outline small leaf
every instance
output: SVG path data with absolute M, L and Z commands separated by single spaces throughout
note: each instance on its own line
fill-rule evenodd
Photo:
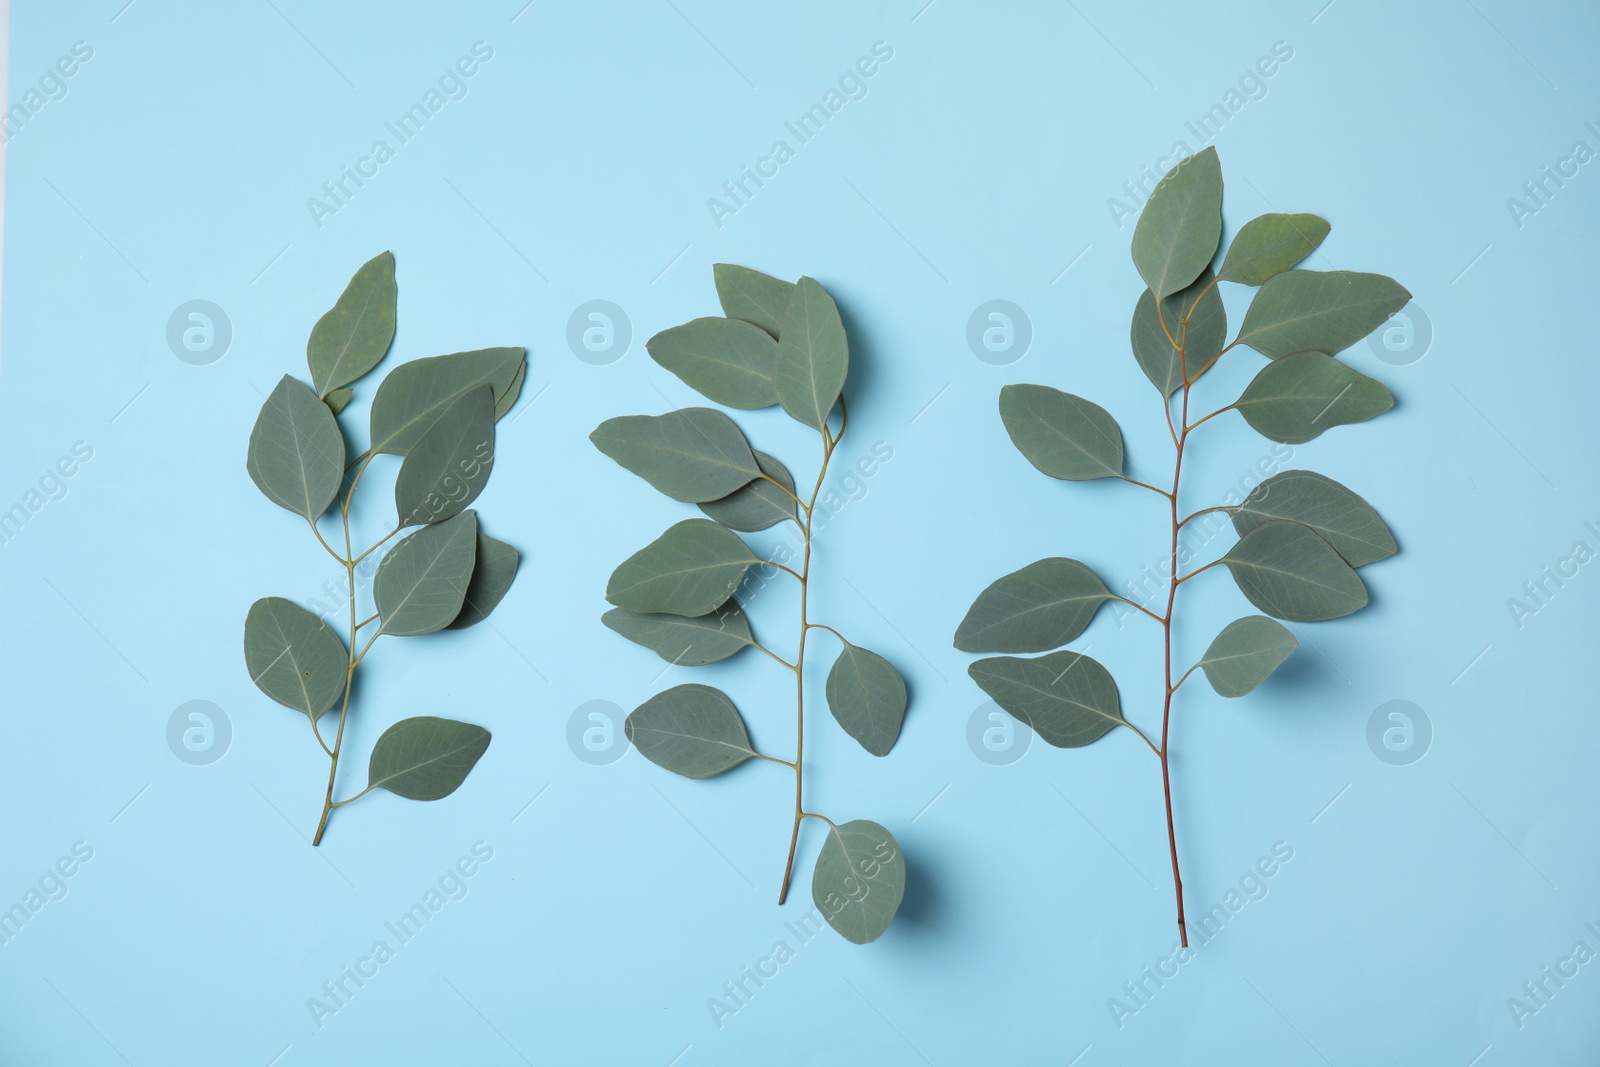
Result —
M 332 413 L 336 416 L 342 412 L 353 397 L 353 390 L 348 388 L 340 388 L 332 391 L 323 399 Z
M 1384 385 L 1319 352 L 1301 352 L 1271 362 L 1261 370 L 1244 391 L 1235 405 L 1250 425 L 1269 439 L 1290 444 L 1300 444 L 1315 438 L 1331 427 L 1365 421 L 1392 408 L 1393 396 Z
M 1389 557 L 1397 551 L 1397 546 L 1386 524 L 1363 498 L 1331 478 L 1308 470 L 1286 470 L 1262 482 L 1238 506 L 1229 509 L 1236 532 L 1242 536 L 1268 520 L 1283 519 L 1307 525 L 1331 545 L 1351 567 L 1360 567 Z
M 756 450 L 752 454 L 765 477 L 752 480 L 726 497 L 701 503 L 701 510 L 713 519 L 732 529 L 744 532 L 758 532 L 796 516 L 797 501 L 793 477 L 781 462 L 769 454 Z
M 1016 448 L 1040 471 L 1057 479 L 1079 481 L 1122 476 L 1123 447 L 1120 429 L 1108 411 L 1087 400 L 1046 386 L 1013 383 L 1002 388 L 999 403 L 1001 417 Z
M 450 795 L 460 786 L 486 750 L 491 740 L 490 732 L 477 725 L 431 716 L 406 718 L 385 730 L 374 746 L 369 763 L 369 788 L 383 788 L 407 799 L 427 801 L 438 800 Z
M 1076 652 L 1060 651 L 1033 658 L 995 657 L 976 661 L 968 667 L 970 676 L 1004 710 L 1021 720 L 1052 746 L 1067 748 L 1081 747 L 1094 742 L 1118 725 L 1127 725 L 1120 711 L 1120 700 L 1114 680 L 1100 663 Z
M 874 652 L 846 642 L 826 679 L 825 692 L 831 712 L 844 730 L 870 753 L 880 757 L 887 755 L 898 738 L 907 704 L 907 690 L 902 677 L 888 661 Z
M 1349 615 L 1367 604 L 1369 596 L 1360 578 L 1328 543 L 1307 527 L 1295 522 L 1268 521 L 1246 533 L 1219 562 L 1226 564 L 1245 597 L 1259 609 L 1277 618 L 1292 621 L 1320 621 Z
M 516 403 L 525 380 L 527 368 L 527 364 L 525 360 L 518 365 L 515 375 L 506 389 L 497 395 L 495 406 L 495 417 L 497 421 L 504 417 Z
M 1267 617 L 1257 615 L 1236 619 L 1218 634 L 1197 666 L 1203 669 L 1214 690 L 1224 697 L 1240 697 L 1256 689 L 1297 647 L 1297 640 L 1285 626 Z
M 625 722 L 625 736 L 650 761 L 670 771 L 694 779 L 706 779 L 720 774 L 756 756 L 741 716 L 727 696 L 718 689 L 698 684 L 683 684 L 655 695 L 633 711 Z
M 690 519 L 675 524 L 649 545 L 625 560 L 611 575 L 605 598 L 616 606 L 643 613 L 666 613 L 685 616 L 704 616 L 727 601 L 752 566 L 762 562 L 737 535 L 708 519 Z
M 360 267 L 333 307 L 320 318 L 311 332 L 307 346 L 307 361 L 317 394 L 321 397 L 362 377 L 381 361 L 389 349 L 395 332 L 397 292 L 392 254 L 386 250 Z
M 380 562 L 373 580 L 373 596 L 381 619 L 381 632 L 401 636 L 427 634 L 446 627 L 459 615 L 474 571 L 477 535 L 476 512 L 468 510 L 450 519 L 424 527 L 401 539 Z
M 262 407 L 250 437 L 247 468 L 254 483 L 273 503 L 313 521 L 328 509 L 342 482 L 345 459 L 344 442 L 333 413 L 306 385 L 285 374 Z
M 741 266 L 719 263 L 713 265 L 715 285 L 723 311 L 728 317 L 751 322 L 778 339 L 796 285 Z
M 692 388 L 714 401 L 738 409 L 760 409 L 778 403 L 773 374 L 778 342 L 759 326 L 734 318 L 706 317 L 655 334 L 645 345 L 652 358 Z
M 1293 269 L 1271 277 L 1255 295 L 1235 343 L 1249 346 L 1275 360 L 1304 350 L 1336 354 L 1365 337 L 1411 300 L 1409 292 L 1390 278 L 1375 274 L 1344 271 L 1320 272 Z
M 279 597 L 268 597 L 255 601 L 247 615 L 244 634 L 245 661 L 253 682 L 272 699 L 315 720 L 332 707 L 344 693 L 350 659 L 345 646 L 330 626 L 322 619 L 289 600 Z
M 802 276 L 788 305 L 779 340 L 774 368 L 777 397 L 785 412 L 798 421 L 817 430 L 822 430 L 839 398 L 848 373 L 848 342 L 835 302 L 817 281 Z
M 852 944 L 868 944 L 882 935 L 890 925 L 904 896 L 906 872 L 904 860 L 895 838 L 882 825 L 866 820 L 856 820 L 830 827 L 818 856 L 812 883 L 812 900 L 832 928 Z
M 417 440 L 407 453 L 396 481 L 395 496 L 400 526 L 439 522 L 460 513 L 478 497 L 490 477 L 494 462 L 495 417 L 493 388 L 485 383 L 461 394 Z
M 1160 180 L 1142 210 L 1132 238 L 1132 258 L 1141 276 L 1158 299 L 1188 287 L 1212 261 L 1220 240 L 1223 185 L 1216 149 L 1208 148 L 1181 161 Z
M 512 546 L 480 532 L 478 536 L 473 570 L 459 614 L 448 624 L 447 629 L 463 629 L 483 620 L 495 609 L 511 587 L 519 567 L 520 553 Z
M 1155 297 L 1147 288 L 1137 303 L 1130 331 L 1130 341 L 1135 358 L 1150 381 L 1167 397 L 1182 386 L 1185 376 L 1193 378 L 1221 352 L 1227 333 L 1226 312 L 1220 295 L 1208 268 L 1187 288 L 1161 301 L 1161 318 L 1157 318 Z M 1174 339 L 1184 344 L 1183 354 L 1173 343 Z M 1186 334 L 1182 323 L 1187 315 L 1189 319 Z
M 1240 229 L 1231 242 L 1218 275 L 1219 279 L 1259 287 L 1272 277 L 1294 266 L 1315 251 L 1330 232 L 1329 223 L 1314 214 L 1304 213 L 1292 214 L 1268 213 L 1249 221 Z
M 709 408 L 691 407 L 657 416 L 624 416 L 606 420 L 589 436 L 592 443 L 602 452 L 667 496 L 684 502 L 699 503 L 727 496 L 759 475 L 759 467 L 741 430 L 725 413 Z
M 955 635 L 955 648 L 968 652 L 1034 653 L 1058 648 L 1082 634 L 1103 602 L 1117 599 L 1091 569 L 1077 560 L 1055 557 L 1040 560 L 995 581 L 980 594 L 966 614 Z
M 476 386 L 487 383 L 495 388 L 497 420 L 506 412 L 515 396 L 525 374 L 525 350 L 521 348 L 493 348 L 412 360 L 398 366 L 385 377 L 374 396 L 370 419 L 372 452 L 404 455 L 455 399 Z
M 662 613 L 641 613 L 614 607 L 601 617 L 607 627 L 631 641 L 653 651 L 669 663 L 685 666 L 700 666 L 726 659 L 754 643 L 748 621 L 737 600 L 731 598 L 718 609 L 701 616 L 684 616 Z

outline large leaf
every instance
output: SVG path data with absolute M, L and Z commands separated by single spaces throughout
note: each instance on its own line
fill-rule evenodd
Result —
M 831 712 L 842 727 L 870 753 L 881 757 L 887 755 L 898 738 L 907 702 L 907 690 L 901 675 L 886 659 L 871 651 L 846 642 L 827 677 L 825 692 Z
M 520 560 L 520 553 L 512 546 L 480 532 L 478 536 L 473 570 L 460 612 L 448 625 L 448 629 L 462 629 L 481 621 L 493 611 L 509 590 L 515 578 Z
M 866 944 L 875 940 L 888 929 L 904 896 L 906 870 L 903 856 L 894 837 L 882 825 L 866 820 L 855 820 L 839 825 L 829 824 L 828 834 L 819 853 L 812 881 L 812 900 L 833 929 L 853 944 Z
M 385 730 L 374 746 L 369 763 L 369 788 L 383 788 L 408 799 L 428 801 L 441 799 L 453 793 L 462 783 L 486 750 L 491 740 L 490 732 L 477 725 L 431 716 L 421 716 L 402 720 Z
M 758 409 L 778 403 L 773 376 L 778 344 L 771 335 L 757 325 L 736 318 L 702 317 L 652 336 L 645 346 L 653 359 L 688 385 L 710 399 L 733 408 Z
M 494 461 L 495 416 L 493 388 L 485 383 L 459 396 L 413 445 L 406 456 L 396 481 L 395 494 L 399 526 L 438 522 L 460 513 L 478 497 L 490 477 Z
M 400 540 L 380 562 L 373 580 L 373 595 L 381 620 L 381 632 L 394 635 L 420 635 L 446 628 L 460 613 L 473 575 L 477 537 L 476 512 L 468 510 L 448 520 L 424 527 Z
M 719 263 L 713 265 L 715 284 L 721 306 L 728 317 L 744 320 L 759 326 L 775 338 L 779 336 L 796 285 L 738 265 Z
M 1061 651 L 1034 658 L 992 657 L 969 664 L 969 675 L 1001 708 L 1021 720 L 1052 746 L 1067 748 L 1081 747 L 1092 743 L 1118 725 L 1125 725 L 1116 684 L 1104 667 L 1095 660 L 1075 652 Z
M 322 514 L 334 499 L 342 480 L 345 458 L 344 442 L 333 413 L 306 385 L 285 374 L 262 407 L 250 437 L 246 467 L 256 486 L 273 502 L 312 521 Z
M 977 597 L 956 631 L 954 646 L 965 652 L 1033 653 L 1055 649 L 1079 636 L 1087 627 L 1102 603 L 1116 598 L 1090 568 L 1075 559 L 1055 557 L 1038 560 L 993 582 Z
M 724 497 L 759 476 L 760 470 L 742 431 L 726 414 L 713 409 L 694 406 L 657 416 L 640 415 L 609 418 L 590 434 L 590 440 L 599 450 L 673 499 L 695 504 Z
M 1365 421 L 1392 408 L 1394 400 L 1388 389 L 1381 383 L 1354 370 L 1330 356 L 1317 352 L 1301 352 L 1274 361 L 1263 368 L 1246 388 L 1235 406 L 1254 429 L 1273 440 L 1298 445 L 1314 438 L 1331 427 Z
M 1058 479 L 1078 481 L 1121 476 L 1124 450 L 1119 426 L 1106 410 L 1085 399 L 1047 386 L 1013 383 L 1002 388 L 999 400 L 1000 413 L 1008 433 L 1018 450 L 1041 472 Z
M 811 277 L 801 277 L 787 308 L 780 335 L 774 368 L 777 397 L 785 412 L 798 421 L 821 431 L 837 402 L 848 374 L 848 344 L 838 310 L 831 296 Z
M 1135 358 L 1150 381 L 1167 397 L 1182 386 L 1185 377 L 1193 378 L 1221 351 L 1226 338 L 1227 324 L 1225 308 L 1210 271 L 1206 268 L 1190 287 L 1161 300 L 1161 317 L 1157 318 L 1157 303 L 1151 290 L 1146 289 L 1137 302 L 1130 331 L 1130 341 Z M 1186 334 L 1183 323 L 1186 315 L 1189 319 Z M 1172 341 L 1183 344 L 1182 354 Z
M 381 361 L 389 349 L 395 332 L 397 292 L 393 255 L 386 250 L 359 268 L 333 307 L 320 318 L 311 332 L 307 346 L 307 361 L 317 394 L 322 398 L 365 375 Z
M 1203 669 L 1214 690 L 1224 697 L 1240 697 L 1254 690 L 1297 648 L 1297 639 L 1283 624 L 1263 616 L 1255 615 L 1234 620 L 1218 634 L 1197 666 Z
M 607 627 L 631 641 L 655 652 L 663 659 L 676 665 L 699 666 L 723 660 L 755 643 L 748 621 L 737 600 L 730 598 L 725 604 L 708 614 L 697 616 L 682 616 L 663 613 L 641 613 L 614 607 L 601 617 Z
M 720 774 L 756 756 L 741 716 L 729 698 L 718 689 L 698 684 L 683 684 L 657 694 L 635 709 L 625 722 L 625 736 L 650 761 L 670 771 L 694 779 L 706 779 Z
M 687 616 L 702 616 L 725 604 L 750 567 L 761 562 L 740 537 L 709 519 L 691 519 L 675 524 L 649 545 L 627 558 L 611 575 L 605 598 L 616 606 L 643 613 L 665 613 Z
M 1275 359 L 1310 350 L 1334 355 L 1365 337 L 1411 300 L 1409 292 L 1390 278 L 1375 274 L 1344 271 L 1322 272 L 1291 270 L 1273 276 L 1256 292 L 1236 341 Z
M 1268 213 L 1247 222 L 1233 238 L 1218 274 L 1219 279 L 1258 287 L 1274 276 L 1292 267 L 1311 254 L 1322 242 L 1330 231 L 1329 223 L 1314 214 L 1304 213 L 1292 214 Z
M 255 601 L 247 615 L 244 634 L 244 655 L 253 682 L 273 700 L 315 719 L 331 708 L 344 692 L 350 660 L 344 643 L 324 620 L 286 598 L 268 597 Z
M 1359 567 L 1389 557 L 1397 551 L 1397 545 L 1386 524 L 1364 499 L 1335 480 L 1315 472 L 1304 470 L 1286 470 L 1262 482 L 1237 506 L 1229 509 L 1236 532 L 1242 536 L 1263 523 L 1276 519 L 1290 520 L 1308 526 L 1330 544 L 1351 567 Z
M 373 452 L 403 455 L 460 395 L 486 382 L 495 389 L 497 418 L 506 414 L 525 375 L 525 350 L 521 348 L 492 348 L 413 360 L 398 366 L 386 376 L 375 394 L 371 412 L 371 444 Z
M 1188 287 L 1212 261 L 1220 241 L 1223 186 L 1220 165 L 1215 149 L 1209 147 L 1179 163 L 1162 178 L 1143 207 L 1132 238 L 1132 258 L 1143 280 L 1158 299 Z
M 1360 578 L 1338 553 L 1311 529 L 1296 522 L 1268 521 L 1246 533 L 1219 562 L 1226 564 L 1245 597 L 1259 609 L 1277 618 L 1292 621 L 1320 621 L 1349 615 L 1367 604 L 1369 596 Z
M 797 501 L 794 478 L 781 462 L 769 454 L 756 450 L 752 452 L 764 477 L 755 479 L 725 497 L 700 503 L 701 510 L 713 519 L 730 528 L 745 532 L 755 532 L 766 529 L 782 521 L 796 517 Z

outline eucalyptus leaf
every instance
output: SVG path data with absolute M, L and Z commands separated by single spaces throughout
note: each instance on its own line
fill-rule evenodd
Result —
M 1309 527 L 1330 544 L 1351 567 L 1357 568 L 1392 556 L 1398 549 L 1392 534 L 1377 512 L 1361 497 L 1335 480 L 1309 470 L 1286 470 L 1263 481 L 1237 506 L 1229 509 L 1236 532 L 1242 536 L 1263 523 L 1276 519 L 1291 520 Z
M 778 345 L 771 335 L 759 326 L 736 318 L 702 317 L 652 336 L 645 346 L 653 359 L 688 385 L 710 399 L 733 408 L 746 409 L 766 408 L 779 402 L 773 377 Z
M 1320 352 L 1301 352 L 1278 359 L 1265 366 L 1246 388 L 1235 406 L 1254 429 L 1273 440 L 1290 444 L 1303 444 L 1332 427 L 1365 421 L 1392 408 L 1394 401 L 1391 392 L 1381 383 Z
M 1186 376 L 1192 379 L 1222 351 L 1227 331 L 1226 311 L 1212 275 L 1208 267 L 1189 287 L 1162 300 L 1159 319 L 1154 295 L 1147 289 L 1137 301 L 1130 331 L 1131 348 L 1146 377 L 1167 397 L 1182 386 Z M 1182 354 L 1173 343 L 1174 339 L 1183 344 Z M 1187 316 L 1189 320 L 1185 333 L 1184 321 Z
M 785 412 L 801 423 L 821 431 L 838 401 L 848 373 L 849 360 L 847 339 L 835 302 L 817 281 L 809 277 L 801 277 L 786 311 L 777 348 L 774 370 L 777 397 Z
M 699 616 L 709 613 L 727 601 L 751 567 L 762 562 L 740 537 L 709 519 L 690 519 L 675 524 L 649 545 L 629 557 L 612 573 L 605 596 L 611 604 L 636 612 Z
M 760 327 L 776 339 L 780 335 L 796 285 L 738 265 L 719 263 L 713 265 L 714 281 L 722 309 L 729 318 L 744 320 Z
M 1362 580 L 1328 543 L 1309 528 L 1296 522 L 1275 520 L 1262 523 L 1244 535 L 1219 562 L 1226 564 L 1245 597 L 1260 610 L 1279 619 L 1302 622 L 1327 620 L 1351 614 L 1368 604 L 1368 595 Z
M 1294 266 L 1315 251 L 1330 232 L 1329 223 L 1316 215 L 1307 213 L 1290 214 L 1268 213 L 1251 220 L 1242 226 L 1231 242 L 1218 275 L 1221 280 L 1259 287 L 1272 277 Z
M 797 501 L 794 479 L 780 460 L 756 449 L 753 455 L 764 477 L 755 479 L 725 497 L 700 503 L 701 510 L 712 519 L 732 529 L 744 532 L 758 532 L 789 519 L 796 518 Z
M 674 773 L 694 779 L 715 777 L 756 756 L 740 713 L 728 697 L 718 689 L 698 684 L 683 684 L 651 697 L 629 715 L 624 726 L 627 739 L 650 761 Z
M 513 584 L 520 562 L 520 554 L 515 547 L 484 534 L 479 530 L 473 569 L 460 612 L 448 625 L 447 629 L 463 629 L 483 620 L 495 609 Z
M 1040 471 L 1056 479 L 1079 481 L 1121 476 L 1123 464 L 1122 434 L 1114 418 L 1103 408 L 1085 399 L 1047 386 L 1014 383 L 1001 388 L 999 403 L 1001 417 L 1015 447 Z
M 406 455 L 394 488 L 400 527 L 438 522 L 460 513 L 479 496 L 491 474 L 494 462 L 495 417 L 493 388 L 485 382 L 460 395 L 418 439 Z
M 505 416 L 515 404 L 519 396 L 525 380 L 527 369 L 527 364 L 525 360 L 517 367 L 516 372 L 508 387 L 504 391 L 497 394 L 495 405 L 495 417 L 497 421 Z
M 369 788 L 383 788 L 408 799 L 425 801 L 438 800 L 450 795 L 460 786 L 486 750 L 491 740 L 490 732 L 477 725 L 431 716 L 421 716 L 402 720 L 385 730 L 374 746 L 369 763 Z
M 426 526 L 401 539 L 380 562 L 373 579 L 373 595 L 381 621 L 381 633 L 403 636 L 420 635 L 443 629 L 459 616 L 474 572 L 477 538 L 476 512 L 469 510 L 441 522 Z
M 1223 183 L 1216 149 L 1209 147 L 1181 161 L 1160 180 L 1143 207 L 1132 238 L 1132 258 L 1143 280 L 1158 299 L 1188 287 L 1212 261 L 1220 241 Z
M 372 452 L 403 455 L 460 395 L 485 382 L 495 388 L 497 419 L 511 407 L 499 405 L 508 399 L 513 401 L 525 374 L 525 350 L 521 348 L 493 348 L 412 360 L 396 367 L 384 378 L 375 395 L 370 415 Z
M 1254 615 L 1234 620 L 1217 635 L 1198 664 L 1217 693 L 1225 697 L 1236 698 L 1249 693 L 1266 680 L 1297 647 L 1298 642 L 1292 633 L 1280 623 L 1264 616 Z
M 992 657 L 969 664 L 969 675 L 1003 709 L 1027 725 L 1053 747 L 1079 748 L 1095 741 L 1117 726 L 1127 724 L 1120 711 L 1120 700 L 1116 684 L 1104 667 L 1092 658 L 1072 651 L 1060 651 L 1033 658 Z
M 273 502 L 312 521 L 325 512 L 337 494 L 343 478 L 346 448 L 333 413 L 305 384 L 285 374 L 262 407 L 250 437 L 246 468 L 255 484 Z
M 828 834 L 819 853 L 812 881 L 812 900 L 832 928 L 850 942 L 860 945 L 874 941 L 888 929 L 904 897 L 906 874 L 904 858 L 894 837 L 882 825 L 866 820 L 854 820 L 840 825 L 829 824 Z
M 975 600 L 955 633 L 955 648 L 968 652 L 1034 653 L 1058 648 L 1082 634 L 1104 601 L 1118 599 L 1089 567 L 1078 560 L 1054 557 L 1036 561 L 991 583 Z
M 907 690 L 903 678 L 889 662 L 877 653 L 846 642 L 826 679 L 825 693 L 831 712 L 843 729 L 870 753 L 880 757 L 887 755 L 898 739 L 907 703 Z
M 727 415 L 714 409 L 694 406 L 657 416 L 624 416 L 605 420 L 589 437 L 596 448 L 673 499 L 694 504 L 723 498 L 756 478 L 761 471 L 741 430 Z
M 333 307 L 320 318 L 311 332 L 307 346 L 307 360 L 316 393 L 322 398 L 358 379 L 373 369 L 389 350 L 395 332 L 397 292 L 393 255 L 386 250 L 360 267 Z
M 332 391 L 323 399 L 332 413 L 336 416 L 342 413 L 345 408 L 353 397 L 353 390 L 348 388 L 340 388 Z
M 315 720 L 332 707 L 344 693 L 349 665 L 347 648 L 326 621 L 284 597 L 269 597 L 256 600 L 247 613 L 244 634 L 244 655 L 252 681 L 270 698 Z
M 755 643 L 748 621 L 737 600 L 730 598 L 725 604 L 711 612 L 701 616 L 683 616 L 664 613 L 642 613 L 614 607 L 601 617 L 607 627 L 631 641 L 651 650 L 670 663 L 683 666 L 700 666 L 724 660 Z
M 1368 335 L 1410 300 L 1410 293 L 1392 279 L 1382 275 L 1345 271 L 1320 272 L 1292 269 L 1272 276 L 1255 295 L 1236 340 L 1275 360 L 1304 351 L 1336 354 Z

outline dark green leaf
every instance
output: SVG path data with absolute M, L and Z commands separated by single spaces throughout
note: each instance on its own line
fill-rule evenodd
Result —
M 972 678 L 1003 709 L 1027 725 L 1052 746 L 1067 748 L 1083 747 L 1095 741 L 1118 725 L 1127 725 L 1120 711 L 1120 700 L 1114 680 L 1100 663 L 1076 652 L 1060 651 L 1034 658 L 994 657 L 973 662 L 968 669 Z
M 312 521 L 322 514 L 333 500 L 342 481 L 345 458 L 344 442 L 333 413 L 306 385 L 285 374 L 262 407 L 250 437 L 247 468 L 254 483 L 273 502 Z
M 307 359 L 313 383 L 319 396 L 326 397 L 334 390 L 358 379 L 374 368 L 388 351 L 395 333 L 397 290 L 392 253 L 384 251 L 359 268 L 334 306 L 320 318 L 311 332 L 307 347 Z
M 778 342 L 759 326 L 735 318 L 703 317 L 658 333 L 649 339 L 646 346 L 651 358 L 710 400 L 738 409 L 760 409 L 778 403 L 773 374 Z
M 713 519 L 730 528 L 744 532 L 757 532 L 796 516 L 797 501 L 794 480 L 784 465 L 772 455 L 756 450 L 753 454 L 761 471 L 766 477 L 755 479 L 723 498 L 701 503 L 701 510 Z
M 490 477 L 494 461 L 495 416 L 493 388 L 485 383 L 461 394 L 417 440 L 404 459 L 394 490 L 400 526 L 438 522 L 460 513 L 478 497 Z
M 509 590 L 515 578 L 520 560 L 520 553 L 512 546 L 480 532 L 477 535 L 477 542 L 473 572 L 459 613 L 447 628 L 452 629 L 463 629 L 483 620 L 495 609 Z
M 955 635 L 955 648 L 968 652 L 1033 653 L 1057 648 L 1081 635 L 1103 602 L 1116 598 L 1090 568 L 1075 559 L 1054 557 L 1040 560 L 995 581 L 980 594 L 966 614 Z
M 1229 509 L 1236 532 L 1241 536 L 1265 522 L 1275 519 L 1295 521 L 1311 528 L 1332 546 L 1351 567 L 1360 567 L 1386 558 L 1397 552 L 1397 546 L 1386 524 L 1365 500 L 1338 482 L 1312 471 L 1288 470 L 1269 478 L 1254 489 L 1239 506 Z
M 335 416 L 340 415 L 353 397 L 353 390 L 348 388 L 342 388 L 331 391 L 323 400 Z
M 605 420 L 590 436 L 590 440 L 602 452 L 668 496 L 684 502 L 697 503 L 726 497 L 761 473 L 744 435 L 724 412 L 696 406 L 656 416 L 625 416 Z
M 1282 624 L 1263 616 L 1255 615 L 1234 620 L 1218 634 L 1197 666 L 1203 669 L 1214 690 L 1224 697 L 1240 697 L 1256 689 L 1297 648 L 1297 640 Z
M 882 935 L 890 925 L 903 899 L 906 874 L 904 859 L 893 836 L 882 825 L 866 820 L 856 820 L 830 827 L 818 856 L 812 883 L 813 902 L 833 929 L 853 944 L 868 944 Z
M 713 266 L 715 284 L 721 306 L 728 317 L 747 321 L 759 326 L 775 338 L 779 337 L 795 287 L 794 283 L 781 280 L 741 266 L 719 263 Z
M 907 702 L 907 690 L 902 677 L 888 661 L 874 652 L 846 642 L 826 679 L 825 692 L 831 712 L 842 727 L 870 753 L 880 757 L 887 755 L 898 738 Z
M 431 716 L 421 716 L 402 720 L 385 730 L 374 746 L 369 763 L 369 788 L 383 788 L 408 799 L 428 801 L 441 799 L 453 793 L 462 783 L 486 750 L 491 740 L 490 732 L 477 725 Z
M 1147 287 L 1160 299 L 1188 287 L 1212 261 L 1220 241 L 1223 188 L 1220 166 L 1215 149 L 1209 147 L 1177 164 L 1156 186 L 1142 210 L 1132 238 L 1132 258 Z
M 737 600 L 731 598 L 719 608 L 702 616 L 682 616 L 663 613 L 641 613 L 614 607 L 601 617 L 607 627 L 631 641 L 655 652 L 663 659 L 676 665 L 699 666 L 723 660 L 755 643 L 748 621 Z
M 1306 213 L 1292 214 L 1268 213 L 1248 222 L 1240 229 L 1231 242 L 1218 277 L 1222 280 L 1259 287 L 1272 277 L 1292 267 L 1311 254 L 1322 242 L 1330 231 L 1330 225 L 1318 216 Z
M 1193 378 L 1221 352 L 1227 333 L 1226 312 L 1209 267 L 1187 288 L 1161 301 L 1162 315 L 1158 320 L 1154 295 L 1147 288 L 1137 303 L 1130 331 L 1131 346 L 1136 359 L 1147 377 L 1167 397 L 1182 386 L 1185 376 Z M 1180 341 L 1184 347 L 1182 356 L 1172 340 Z M 1186 315 L 1189 319 L 1186 335 L 1183 323 Z
M 624 561 L 613 573 L 607 587 L 606 599 L 616 606 L 643 613 L 666 613 L 685 616 L 706 615 L 728 600 L 750 567 L 761 562 L 740 537 L 708 519 L 689 519 L 672 526 L 655 541 Z
M 625 725 L 626 738 L 650 761 L 670 771 L 694 779 L 706 779 L 720 774 L 756 756 L 741 716 L 727 696 L 718 689 L 698 684 L 683 684 L 655 695 L 628 715 Z
M 247 667 L 255 684 L 274 701 L 316 719 L 332 707 L 343 694 L 350 660 L 345 646 L 327 622 L 289 600 L 277 596 L 257 600 L 249 610 L 245 624 L 244 649 Z
M 495 390 L 497 419 L 508 410 L 525 375 L 525 350 L 521 348 L 494 348 L 412 360 L 397 367 L 384 378 L 375 395 L 371 412 L 372 452 L 405 455 L 419 438 L 457 398 L 474 387 L 488 382 Z
M 420 635 L 443 629 L 459 615 L 473 574 L 477 539 L 477 514 L 469 509 L 450 519 L 424 527 L 401 539 L 379 564 L 373 582 L 374 601 L 381 617 L 381 632 L 396 635 Z
M 525 360 L 520 363 L 510 384 L 505 390 L 497 395 L 495 406 L 495 417 L 497 421 L 505 416 L 515 404 L 519 396 L 524 383 L 527 369 L 527 364 Z
M 1263 368 L 1244 391 L 1235 406 L 1254 429 L 1272 440 L 1299 445 L 1316 437 L 1331 427 L 1365 421 L 1393 407 L 1393 396 L 1384 385 L 1319 352 L 1301 352 L 1274 361 Z
M 785 412 L 798 421 L 820 431 L 837 403 L 848 373 L 848 343 L 836 304 L 820 284 L 810 277 L 801 277 L 786 312 L 777 349 L 774 370 L 777 397 Z
M 1334 355 L 1365 337 L 1411 300 L 1408 291 L 1387 276 L 1345 271 L 1321 272 L 1294 270 L 1274 275 L 1259 289 L 1250 306 L 1236 341 L 1275 359 L 1310 350 Z
M 1106 410 L 1085 399 L 1047 386 L 1013 383 L 1002 388 L 999 403 L 1001 418 L 1015 446 L 1039 471 L 1058 479 L 1078 481 L 1121 476 L 1123 461 L 1123 444 L 1119 426 Z
M 1349 615 L 1367 604 L 1368 596 L 1362 580 L 1337 552 L 1311 529 L 1296 522 L 1268 521 L 1246 533 L 1220 561 L 1227 565 L 1244 596 L 1259 609 L 1277 618 L 1292 621 L 1320 621 Z

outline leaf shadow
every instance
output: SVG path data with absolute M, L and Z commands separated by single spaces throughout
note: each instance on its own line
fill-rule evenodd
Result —
M 896 918 L 896 926 L 906 925 L 915 928 L 920 932 L 935 929 L 940 925 L 944 902 L 938 883 L 926 859 L 913 852 L 902 850 L 906 871 L 905 891 Z

